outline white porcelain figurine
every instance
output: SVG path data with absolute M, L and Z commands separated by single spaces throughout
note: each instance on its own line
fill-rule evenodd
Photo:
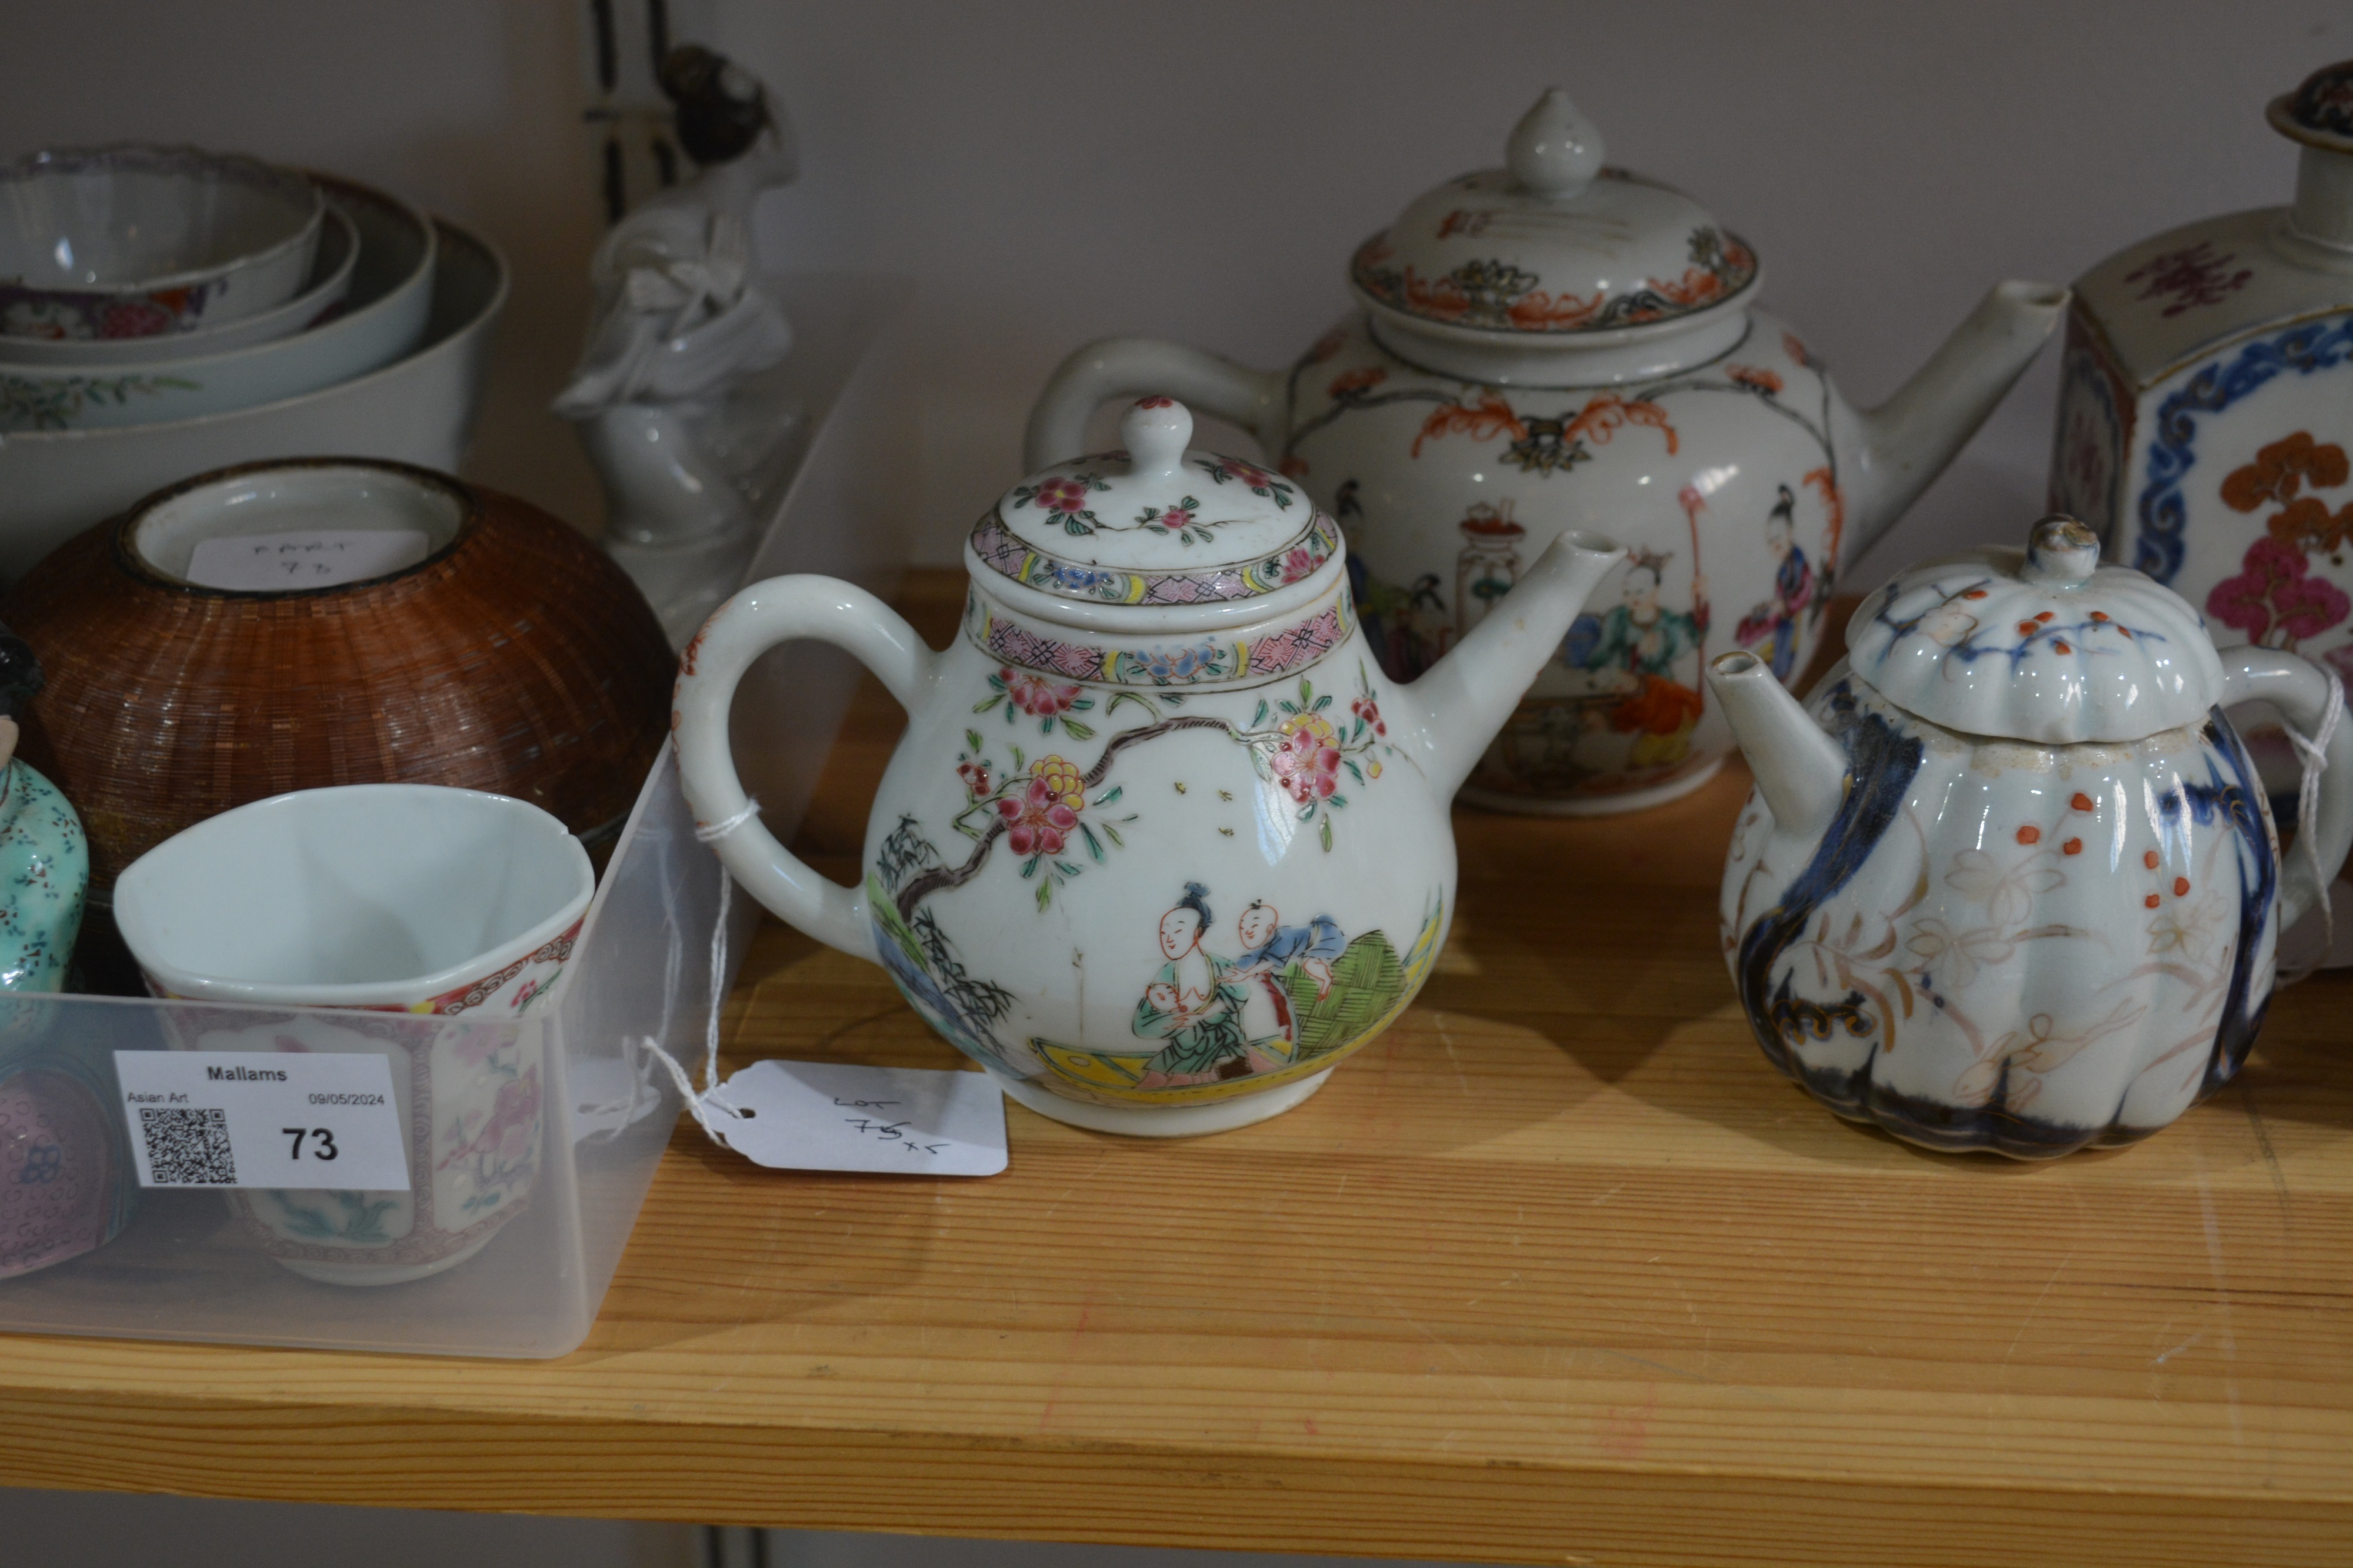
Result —
M 1354 254 L 1350 281 L 1361 305 L 1286 372 L 1250 371 L 1203 353 L 1148 340 L 1110 340 L 1082 350 L 1060 366 L 1031 415 L 1029 467 L 1078 451 L 1088 416 L 1102 400 L 1161 387 L 1251 430 L 1279 468 L 1349 529 L 1359 608 L 1373 647 L 1393 675 L 1410 679 L 1475 626 L 1521 567 L 1567 528 L 1600 526 L 1627 543 L 1630 558 L 1561 645 L 1471 780 L 1467 799 L 1508 809 L 1591 814 L 1639 808 L 1696 788 L 1731 751 L 1731 734 L 1701 689 L 1708 653 L 1747 647 L 1786 679 L 1807 666 L 1841 562 L 1868 548 L 1950 459 L 2032 357 L 2066 301 L 2060 288 L 2001 283 L 1911 381 L 1882 407 L 1858 415 L 1832 389 L 1819 356 L 1785 324 L 1756 309 L 1761 266 L 1752 248 L 1683 193 L 1605 164 L 1599 132 L 1555 89 L 1512 132 L 1504 167 L 1462 176 L 1424 195 Z
M 1167 397 L 1147 396 L 1124 416 L 1124 449 L 1059 464 L 1010 490 L 973 529 L 965 552 L 971 584 L 960 636 L 937 654 L 872 595 L 833 579 L 787 576 L 747 587 L 720 609 L 684 651 L 674 726 L 686 798 L 735 879 L 777 915 L 833 947 L 883 964 L 918 1013 L 1035 1110 L 1089 1128 L 1161 1136 L 1215 1131 L 1261 1120 L 1298 1103 L 1402 1011 L 1430 972 L 1451 918 L 1456 870 L 1449 799 L 1620 550 L 1589 535 L 1567 535 L 1525 566 L 1508 603 L 1411 685 L 1384 675 L 1356 621 L 1340 530 L 1289 481 L 1248 463 L 1188 448 L 1192 416 Z M 834 642 L 865 661 L 911 716 L 869 821 L 862 884 L 846 889 L 817 876 L 765 832 L 740 785 L 728 749 L 729 703 L 743 671 L 766 649 L 796 637 Z
M 2059 515 L 2035 524 L 2027 549 L 1983 548 L 1907 569 L 1863 602 L 1847 628 L 1848 653 L 1801 708 L 1753 653 L 1719 655 L 1708 677 L 1758 780 L 1736 827 L 1722 888 L 1722 941 L 1744 1010 L 1767 1058 L 1835 1112 L 1930 1147 L 2040 1158 L 2147 1137 L 2233 1076 L 2253 1041 L 2272 994 L 2278 933 L 2312 905 L 2318 887 L 2303 850 L 2283 865 L 2266 799 L 2224 706 L 2262 698 L 2310 733 L 2331 705 L 2327 675 L 2293 654 L 2245 646 L 2218 654 L 2189 604 L 2135 569 L 2098 565 L 2099 542 L 2084 523 Z M 2319 864 L 2334 867 L 2353 841 L 2353 730 L 2339 723 L 2330 742 L 2315 830 Z
M 661 83 L 678 106 L 680 140 L 703 167 L 698 176 L 640 205 L 610 230 L 591 261 L 598 304 L 575 378 L 553 405 L 556 413 L 574 421 L 607 490 L 609 549 L 648 595 L 676 643 L 734 585 L 750 553 L 756 521 L 740 484 L 741 455 L 727 451 L 717 428 L 727 395 L 744 378 L 780 363 L 794 342 L 789 323 L 754 279 L 752 212 L 760 195 L 797 177 L 797 153 L 757 82 L 715 55 L 689 45 L 671 53 Z

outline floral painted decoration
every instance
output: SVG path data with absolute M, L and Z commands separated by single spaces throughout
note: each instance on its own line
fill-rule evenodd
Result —
M 104 405 L 128 406 L 135 400 L 169 393 L 201 391 L 203 384 L 180 375 L 152 374 L 31 376 L 0 374 L 0 430 L 23 432 L 63 430 L 76 426 L 87 408 Z
M 1058 681 L 1039 672 L 1005 666 L 987 678 L 992 694 L 974 705 L 976 714 L 1001 709 L 1008 724 L 1018 723 L 1021 715 L 1039 720 L 1040 733 L 1051 734 L 1059 722 L 1064 732 L 1078 740 L 1091 739 L 1095 731 L 1071 714 L 1093 709 L 1094 703 L 1077 685 Z
M 1647 278 L 1628 290 L 1599 289 L 1585 297 L 1567 290 L 1546 291 L 1539 275 L 1503 260 L 1486 258 L 1463 262 L 1440 278 L 1425 278 L 1409 263 L 1397 267 L 1388 230 L 1365 243 L 1352 261 L 1351 279 L 1366 296 L 1403 313 L 1451 326 L 1513 333 L 1552 334 L 1601 331 L 1665 321 L 1713 307 L 1747 289 L 1757 274 L 1755 255 L 1744 242 L 1710 225 L 1692 229 L 1686 242 L 1690 266 L 1677 278 Z M 1459 223 L 1451 232 L 1476 233 L 1477 229 Z
M 1253 494 L 1272 500 L 1279 509 L 1287 509 L 1296 497 L 1293 487 L 1250 463 L 1229 457 L 1208 457 L 1196 459 L 1198 467 L 1217 483 L 1238 482 Z
M 2341 445 L 2317 442 L 2305 430 L 2260 447 L 2253 461 L 2232 470 L 2221 482 L 2220 497 L 2233 510 L 2251 514 L 2269 506 L 2277 508 L 2266 521 L 2266 532 L 2249 544 L 2239 574 L 2219 581 L 2206 596 L 2206 613 L 2262 646 L 2288 650 L 2343 623 L 2353 611 L 2353 602 L 2337 584 L 2312 573 L 2312 556 L 2321 553 L 2339 562 L 2353 536 L 2353 499 L 2332 512 L 2323 498 L 2305 492 L 2345 486 L 2353 471 Z
M 1101 521 L 1089 505 L 1092 493 L 1107 491 L 1112 488 L 1094 473 L 1045 476 L 1033 484 L 1018 485 L 1011 493 L 1015 508 L 1032 506 L 1058 519 L 1067 533 L 1083 537 L 1096 531 Z

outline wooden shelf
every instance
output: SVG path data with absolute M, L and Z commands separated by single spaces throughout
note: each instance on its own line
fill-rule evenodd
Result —
M 1715 899 L 1723 846 L 1746 783 L 1736 769 L 1692 799 L 1636 818 L 1577 823 L 1460 814 L 1461 916 L 1420 1002 L 1297 1112 L 1198 1142 L 1129 1142 L 1078 1131 L 1011 1108 L 1012 1169 L 984 1183 L 774 1174 L 678 1135 L 587 1348 L 556 1363 L 481 1363 L 58 1339 L 0 1340 L 0 1411 L 11 1483 L 383 1504 L 1549 1563 L 2343 1565 L 2353 1545 L 2353 973 L 2327 974 L 2283 994 L 2239 1083 L 2147 1144 L 2039 1166 L 1934 1156 L 1838 1122 L 1772 1072 L 1746 1035 L 1716 950 Z M 955 1061 L 873 969 L 766 926 L 729 1015 L 733 1054 L 945 1066 Z M 846 875 L 898 718 L 877 688 L 857 705 L 801 836 L 808 853 Z M 955 616 L 955 583 L 928 574 L 908 592 L 917 623 L 943 641 Z

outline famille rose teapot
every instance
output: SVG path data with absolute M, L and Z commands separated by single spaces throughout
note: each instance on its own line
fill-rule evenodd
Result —
M 1730 729 L 1706 705 L 1700 677 L 1709 650 L 1748 647 L 1785 680 L 1807 666 L 1841 562 L 1868 549 L 1954 455 L 2029 363 L 2067 302 L 2063 289 L 2001 283 L 1910 382 L 1882 407 L 1858 415 L 1832 390 L 1820 360 L 1788 326 L 1753 308 L 1762 272 L 1753 250 L 1683 193 L 1604 164 L 1600 133 L 1555 89 L 1512 132 L 1504 168 L 1470 174 L 1427 193 L 1354 254 L 1350 283 L 1362 306 L 1285 372 L 1260 372 L 1167 342 L 1118 338 L 1082 348 L 1058 370 L 1031 415 L 1027 448 L 1031 468 L 1082 449 L 1087 418 L 1103 400 L 1165 388 L 1254 433 L 1278 468 L 1348 527 L 1359 614 L 1385 669 L 1409 679 L 1478 625 L 1536 553 L 1567 528 L 1602 527 L 1631 551 L 1594 614 L 1577 620 L 1471 778 L 1465 796 L 1485 806 L 1598 814 L 1648 806 L 1697 787 L 1732 750 Z
M 1456 789 L 1621 551 L 1594 536 L 1567 535 L 1533 563 L 1501 611 L 1410 685 L 1384 675 L 1357 621 L 1339 527 L 1286 480 L 1241 461 L 1187 449 L 1192 416 L 1166 396 L 1146 397 L 1124 416 L 1124 449 L 1056 465 L 1008 492 L 973 529 L 965 553 L 971 582 L 960 636 L 936 654 L 878 599 L 845 583 L 806 575 L 746 587 L 717 611 L 682 654 L 674 725 L 684 791 L 706 837 L 744 889 L 789 923 L 838 949 L 881 963 L 919 1014 L 1032 1110 L 1086 1128 L 1157 1136 L 1209 1132 L 1250 1123 L 1295 1105 L 1401 1012 L 1430 971 L 1451 918 L 1457 866 L 1447 810 Z M 792 857 L 759 823 L 728 752 L 729 703 L 742 673 L 765 649 L 796 637 L 831 641 L 866 662 L 911 716 L 872 807 L 859 888 L 836 886 Z
M 2353 729 L 2335 724 L 2307 845 L 2283 867 L 2265 795 L 2224 707 L 2260 698 L 2308 734 L 2327 730 L 2337 699 L 2324 670 L 2284 651 L 2242 646 L 2219 654 L 2192 606 L 2137 570 L 2098 564 L 2098 539 L 2082 521 L 2056 515 L 2034 525 L 2027 550 L 1983 548 L 1909 568 L 1863 602 L 1847 627 L 1847 653 L 1801 708 L 1751 652 L 1719 655 L 1708 679 L 1757 777 L 1733 838 L 1722 894 L 1722 941 L 1743 1007 L 1767 1058 L 1834 1111 L 1929 1147 L 2040 1158 L 2147 1137 L 2236 1073 L 2272 995 L 2277 937 L 2320 896 L 2313 866 L 2335 868 L 2353 842 Z

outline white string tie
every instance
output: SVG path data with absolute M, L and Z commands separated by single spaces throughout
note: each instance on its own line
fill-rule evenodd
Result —
M 761 808 L 756 799 L 747 798 L 745 805 L 738 811 L 716 823 L 698 826 L 692 831 L 697 841 L 707 845 L 719 840 L 758 816 Z M 723 920 L 725 908 L 725 896 L 723 890 L 722 909 Z
M 685 1101 L 687 1110 L 714 1143 L 728 1148 L 726 1138 L 712 1120 L 714 1114 L 739 1121 L 742 1115 L 723 1095 L 719 1080 L 719 1053 L 725 984 L 728 923 L 733 885 L 733 877 L 722 868 L 717 914 L 712 931 L 703 1074 L 704 1088 L 698 1091 L 685 1068 L 655 1037 L 641 1037 L 643 1047 L 667 1069 Z M 758 811 L 755 801 L 723 823 L 695 830 L 698 839 L 720 837 Z
M 2313 960 L 2279 977 L 2282 985 L 2299 983 L 2326 963 L 2334 946 L 2334 919 L 2330 889 L 2334 868 L 2323 866 L 2318 845 L 2317 821 L 2321 787 L 2327 763 L 2327 750 L 2342 718 L 2346 701 L 2343 683 L 2335 671 L 2323 663 L 2315 665 L 2327 682 L 2327 690 L 2322 719 L 2313 737 L 2307 739 L 2290 724 L 2283 728 L 2302 759 L 2297 816 L 2297 846 L 2313 875 L 2321 925 L 2321 941 Z

